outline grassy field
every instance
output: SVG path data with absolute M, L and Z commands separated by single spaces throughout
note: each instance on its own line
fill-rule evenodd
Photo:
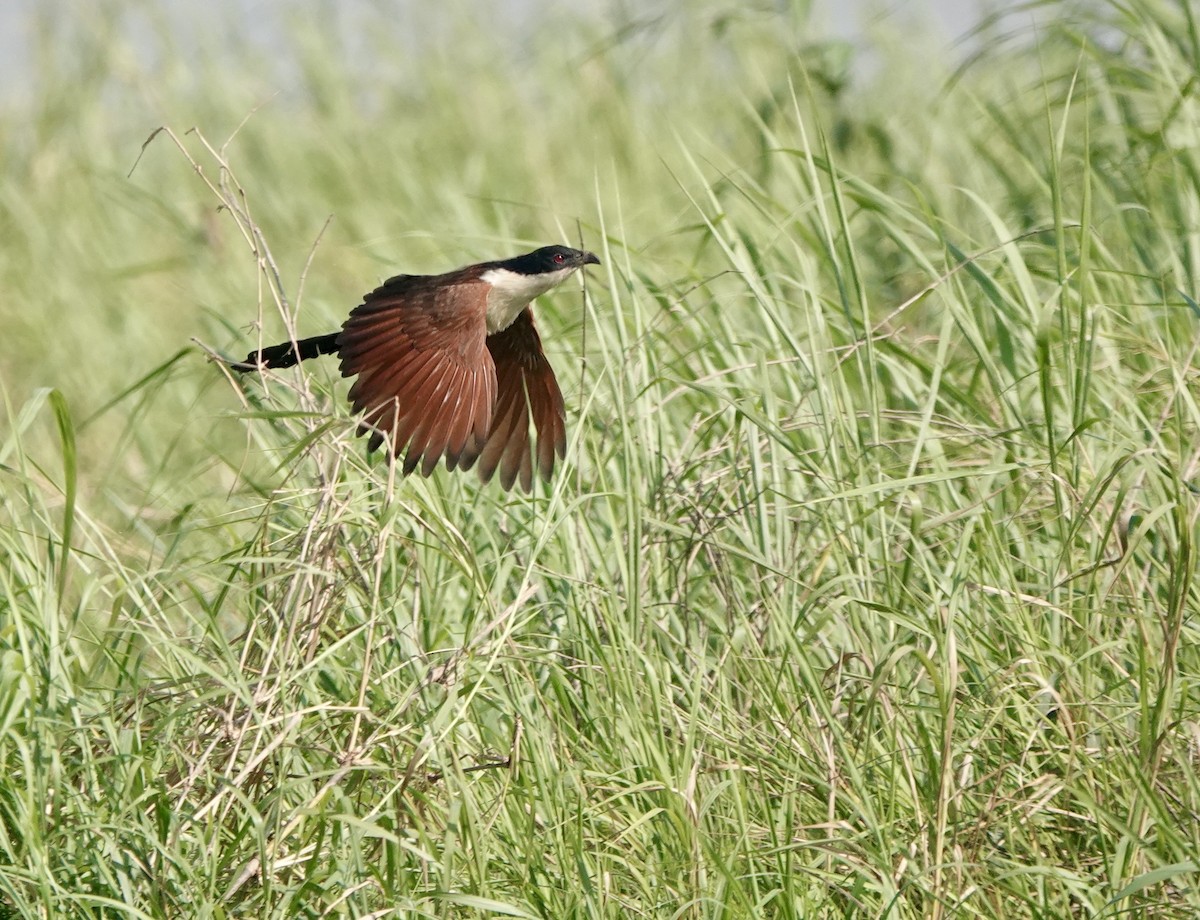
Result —
M 207 19 L 183 28 L 146 4 L 116 0 L 46 15 L 30 47 L 37 73 L 0 111 L 0 364 L 5 412 L 0 428 L 0 917 L 1085 918 L 1200 917 L 1200 653 L 1197 649 L 1200 428 L 1200 32 L 1187 3 L 1035 4 L 1034 16 L 998 22 L 958 70 L 914 35 L 880 35 L 869 50 L 812 41 L 803 5 L 693 2 L 661 15 L 559 9 L 517 28 L 464 5 L 439 23 L 363 3 L 349 20 L 315 4 L 273 38 Z M 580 240 L 605 263 L 539 303 L 540 325 L 568 402 L 568 459 L 549 488 L 510 495 L 459 473 L 401 480 L 357 438 L 334 361 L 238 380 L 209 358 L 334 328 L 380 279 Z

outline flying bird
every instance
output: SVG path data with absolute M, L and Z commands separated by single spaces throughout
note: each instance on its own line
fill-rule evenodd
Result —
M 513 258 L 474 264 L 441 275 L 397 275 L 366 295 L 339 331 L 252 351 L 243 362 L 231 365 L 237 371 L 288 367 L 319 355 L 338 354 L 342 377 L 357 377 L 347 394 L 355 413 L 361 413 L 360 434 L 369 434 L 368 452 L 387 443 L 406 475 L 418 469 L 428 477 L 443 457 L 448 469 L 477 467 L 480 479 L 487 483 L 498 470 L 502 487 L 508 491 L 518 481 L 527 493 L 532 487 L 533 459 L 529 434 L 530 415 L 537 433 L 536 462 L 541 478 L 547 482 L 566 447 L 564 402 L 555 375 L 543 352 L 529 304 L 586 265 L 601 263 L 593 253 L 561 246 L 547 246 Z

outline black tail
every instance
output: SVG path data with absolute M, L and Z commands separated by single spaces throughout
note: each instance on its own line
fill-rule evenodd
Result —
M 338 332 L 298 340 L 294 347 L 292 342 L 286 342 L 250 353 L 244 362 L 231 364 L 232 369 L 243 372 L 266 368 L 285 368 L 293 366 L 301 361 L 327 354 L 336 353 L 338 349 L 337 340 L 340 334 Z

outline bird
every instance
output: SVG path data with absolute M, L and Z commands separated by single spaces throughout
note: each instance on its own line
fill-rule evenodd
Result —
M 428 478 L 444 457 L 447 470 L 477 468 L 479 479 L 487 484 L 498 470 L 501 487 L 508 492 L 519 481 L 524 492 L 532 492 L 533 458 L 529 435 L 530 415 L 537 433 L 536 461 L 541 480 L 549 482 L 557 459 L 566 457 L 565 405 L 555 374 L 544 354 L 530 304 L 586 266 L 602 264 L 592 252 L 552 244 L 508 259 L 473 264 L 439 275 L 401 274 L 387 279 L 351 311 L 341 330 L 255 350 L 230 367 L 240 372 L 290 367 L 321 355 L 337 354 L 343 378 L 357 377 L 347 395 L 355 413 L 360 415 L 359 435 L 369 435 L 368 454 L 386 443 L 406 476 L 417 470 Z

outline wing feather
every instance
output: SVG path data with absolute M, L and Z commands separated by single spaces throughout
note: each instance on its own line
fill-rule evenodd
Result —
M 457 464 L 471 445 L 471 433 L 489 430 L 496 391 L 495 365 L 486 344 L 486 284 L 468 279 L 456 284 L 428 284 L 423 276 L 398 276 L 371 293 L 351 314 L 337 340 L 343 377 L 357 376 L 348 397 L 372 433 L 368 448 L 375 449 L 388 439 L 393 456 L 404 454 L 403 470 L 406 475 L 419 467 L 423 475 L 429 475 L 444 455 L 448 465 Z
M 478 460 L 480 480 L 487 481 L 499 470 L 501 485 L 507 490 L 518 481 L 527 493 L 532 487 L 533 458 L 530 441 L 529 423 L 531 416 L 537 435 L 537 465 L 540 478 L 549 481 L 557 459 L 565 456 L 565 406 L 555 375 L 543 352 L 531 311 L 527 307 L 507 329 L 487 337 L 486 343 L 495 367 L 497 393 L 490 428 L 482 445 L 467 445 L 459 464 L 467 469 Z

